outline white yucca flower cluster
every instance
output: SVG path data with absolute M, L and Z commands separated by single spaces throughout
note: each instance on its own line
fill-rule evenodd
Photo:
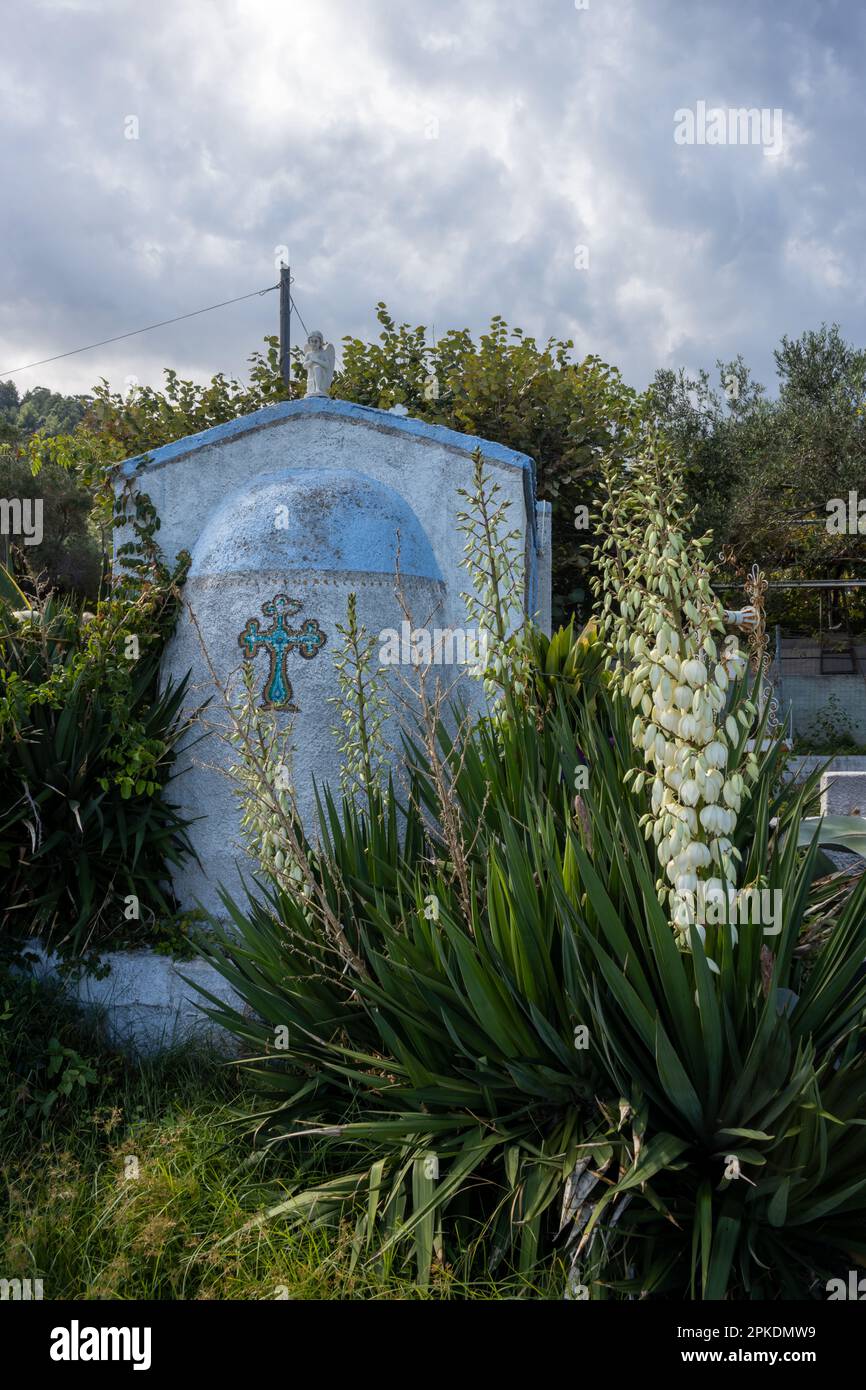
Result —
M 458 494 L 467 501 L 467 510 L 457 514 L 460 529 L 466 538 L 461 565 L 470 575 L 474 592 L 461 594 L 470 620 L 476 628 L 476 649 L 480 654 L 480 661 L 467 667 L 469 676 L 482 681 L 485 693 L 493 705 L 499 702 L 506 688 L 519 698 L 528 690 L 528 652 L 525 639 L 522 566 L 514 562 L 522 547 L 522 535 L 518 529 L 507 530 L 510 502 L 498 499 L 501 489 L 484 470 L 480 449 L 473 454 L 474 470 L 472 491 L 459 489 Z
M 757 760 L 749 753 L 740 771 L 731 769 L 732 753 L 754 718 L 754 708 L 744 697 L 732 706 L 730 685 L 746 668 L 743 656 L 726 646 L 722 606 L 711 590 L 706 553 L 711 537 L 688 538 L 681 475 L 657 437 L 652 436 L 643 454 L 620 473 L 606 468 L 607 497 L 602 506 L 602 529 L 607 536 L 595 553 L 601 574 L 597 590 L 603 597 L 602 629 L 615 650 L 617 680 L 635 712 L 631 730 L 633 744 L 642 751 L 648 770 L 629 773 L 634 791 L 649 790 L 649 810 L 642 820 L 646 837 L 654 840 L 660 867 L 659 900 L 669 904 L 672 923 L 686 940 L 696 901 L 735 900 L 738 852 L 731 840 L 749 783 L 757 777 Z
M 238 758 L 231 771 L 235 794 L 241 805 L 241 826 L 246 852 L 285 891 L 307 892 L 307 881 L 300 865 L 293 856 L 286 834 L 286 826 L 296 815 L 295 790 L 292 779 L 292 722 L 289 717 L 281 725 L 274 710 L 259 708 L 257 686 L 251 663 L 244 663 L 241 673 L 242 691 L 230 705 L 231 725 L 224 738 L 237 750 Z

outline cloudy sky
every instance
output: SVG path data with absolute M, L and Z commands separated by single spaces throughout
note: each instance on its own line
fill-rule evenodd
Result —
M 400 321 L 481 330 L 496 312 L 538 337 L 560 336 L 619 365 L 630 382 L 642 387 L 660 364 L 695 369 L 742 352 L 763 380 L 773 381 L 772 348 L 781 336 L 836 319 L 846 335 L 864 344 L 864 43 L 866 8 L 849 0 L 445 0 L 31 0 L 6 16 L 0 54 L 2 286 L 0 297 L 0 379 L 17 366 L 276 283 L 280 247 L 290 248 L 297 305 L 306 323 L 335 338 L 376 333 L 374 306 L 382 298 Z M 158 384 L 164 365 L 203 380 L 219 370 L 244 376 L 247 355 L 276 324 L 276 293 L 16 375 L 17 385 L 86 391 L 99 376 Z M 766 112 L 755 139 L 699 144 L 701 101 L 710 113 L 744 107 Z M 678 143 L 685 130 L 683 110 L 695 112 L 695 143 Z

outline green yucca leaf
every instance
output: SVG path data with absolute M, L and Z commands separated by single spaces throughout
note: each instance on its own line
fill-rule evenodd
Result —
M 659 1019 L 656 1019 L 655 1052 L 660 1082 L 671 1103 L 694 1132 L 699 1135 L 703 1132 L 704 1124 L 702 1105 L 681 1061 L 665 1032 Z

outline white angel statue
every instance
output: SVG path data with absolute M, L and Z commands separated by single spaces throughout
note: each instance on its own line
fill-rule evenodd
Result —
M 303 362 L 307 375 L 306 398 L 328 396 L 335 369 L 335 349 L 333 344 L 324 342 L 324 335 L 318 331 L 309 333 Z

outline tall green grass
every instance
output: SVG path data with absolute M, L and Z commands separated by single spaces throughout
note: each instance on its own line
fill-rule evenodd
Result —
M 446 1266 L 436 1271 L 426 1290 L 397 1272 L 390 1263 L 360 1264 L 352 1258 L 353 1230 L 341 1222 L 314 1230 L 289 1230 L 278 1222 L 249 1229 L 250 1218 L 264 1206 L 285 1198 L 296 1174 L 286 1155 L 250 1151 L 235 1122 L 249 1101 L 237 1076 L 204 1047 L 187 1046 L 154 1059 L 133 1061 L 107 1047 L 98 1020 L 85 1020 L 50 990 L 19 977 L 0 976 L 0 1068 L 8 1081 L 0 1109 L 0 1277 L 42 1279 L 45 1300 L 307 1299 L 373 1299 L 543 1297 L 556 1288 L 523 1282 L 505 1287 L 481 1276 L 473 1285 L 461 1284 Z M 47 1119 L 25 1117 L 29 1097 L 43 1081 L 38 1065 L 52 1036 L 90 1062 L 99 1079 L 83 1093 L 53 1107 Z

